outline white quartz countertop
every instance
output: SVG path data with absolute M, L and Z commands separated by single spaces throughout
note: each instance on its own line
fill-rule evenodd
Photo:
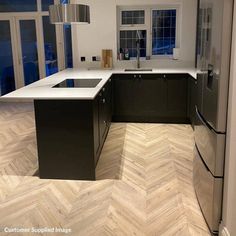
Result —
M 85 100 L 94 99 L 101 89 L 113 74 L 169 74 L 167 73 L 176 74 L 188 74 L 195 79 L 197 74 L 196 69 L 166 69 L 154 69 L 151 71 L 125 72 L 124 69 L 116 70 L 89 70 L 71 69 L 67 69 L 53 75 L 40 80 L 22 88 L 16 90 L 0 98 L 2 101 L 7 100 L 16 99 L 14 100 L 31 99 L 72 99 Z M 91 79 L 95 78 L 98 79 L 102 79 L 98 85 L 94 88 L 51 88 L 66 79 L 74 79 Z

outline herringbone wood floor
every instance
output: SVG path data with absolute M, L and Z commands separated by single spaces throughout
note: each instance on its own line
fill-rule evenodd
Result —
M 0 228 L 7 227 L 52 227 L 71 228 L 72 233 L 68 235 L 83 236 L 100 236 L 110 235 L 129 236 L 133 235 L 168 236 L 176 235 L 181 236 L 206 236 L 210 235 L 198 205 L 192 183 L 193 133 L 191 127 L 187 125 L 146 124 L 112 124 L 97 167 L 97 181 L 76 181 L 42 180 L 37 177 L 38 168 L 33 108 L 31 104 L 8 104 L 0 103 Z M 26 233 L 21 235 L 31 235 Z

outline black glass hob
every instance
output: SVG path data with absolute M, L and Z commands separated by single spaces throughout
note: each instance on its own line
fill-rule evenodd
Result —
M 97 86 L 102 79 L 67 79 L 52 87 L 55 88 L 93 88 Z

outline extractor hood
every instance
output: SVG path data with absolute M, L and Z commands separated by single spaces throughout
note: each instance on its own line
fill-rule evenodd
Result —
M 49 12 L 50 20 L 52 24 L 89 24 L 90 22 L 90 11 L 89 6 L 80 4 L 58 4 L 56 5 L 50 5 L 49 8 Z

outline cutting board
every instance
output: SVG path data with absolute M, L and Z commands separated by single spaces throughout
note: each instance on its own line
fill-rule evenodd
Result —
M 102 52 L 102 63 L 101 65 L 102 69 L 112 69 L 113 65 L 113 57 L 112 53 L 113 54 L 111 49 L 103 49 Z

